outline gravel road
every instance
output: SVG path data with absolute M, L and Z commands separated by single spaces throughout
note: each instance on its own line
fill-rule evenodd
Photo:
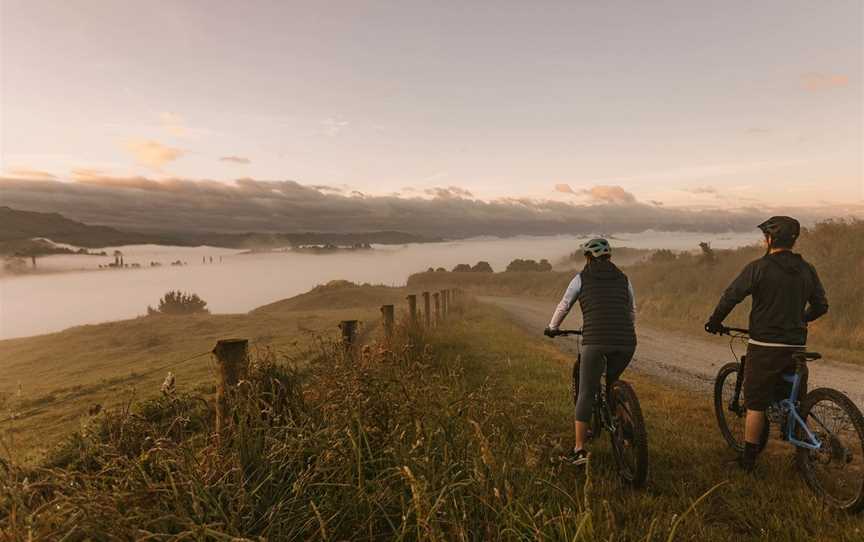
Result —
M 628 369 L 659 378 L 685 388 L 711 392 L 717 371 L 723 364 L 733 361 L 728 337 L 701 337 L 656 328 L 645 322 L 637 322 L 638 347 L 634 359 Z M 864 367 L 821 360 L 810 364 L 810 388 L 829 386 L 841 390 L 852 398 L 860 408 L 864 407 Z M 549 321 L 556 305 L 555 301 L 532 298 L 483 296 L 478 300 L 504 308 L 514 319 L 539 336 Z M 576 339 L 572 337 L 562 337 L 554 340 L 565 352 L 576 352 Z M 574 308 L 562 328 L 577 328 L 581 325 L 578 308 Z M 736 350 L 741 354 L 746 348 L 745 344 L 736 344 Z M 701 322 L 694 322 L 694 326 L 701 326 Z

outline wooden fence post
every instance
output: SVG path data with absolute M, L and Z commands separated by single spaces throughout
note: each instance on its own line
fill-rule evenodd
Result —
M 446 319 L 448 314 L 448 301 L 447 290 L 445 289 L 440 291 L 441 303 L 441 313 L 442 319 Z
M 427 291 L 422 293 L 424 304 L 425 325 L 427 328 L 432 326 L 432 319 L 430 301 L 430 293 Z
M 346 352 L 350 352 L 355 342 L 358 320 L 346 320 L 340 322 L 339 326 L 341 331 L 341 336 L 342 344 Z
M 383 320 L 383 325 L 386 339 L 388 342 L 392 340 L 394 328 L 394 305 L 382 305 L 380 310 L 382 314 Z
M 248 340 L 242 339 L 226 339 L 217 341 L 216 345 L 212 351 L 216 358 L 219 371 L 219 381 L 217 386 L 216 431 L 220 434 L 228 425 L 231 418 L 231 407 L 238 382 L 248 375 Z
M 407 296 L 408 303 L 409 307 L 409 316 L 411 325 L 417 325 L 417 296 L 414 294 L 412 294 Z
M 434 305 L 435 321 L 436 325 L 440 323 L 441 318 L 441 314 L 440 293 L 436 291 L 433 295 Z

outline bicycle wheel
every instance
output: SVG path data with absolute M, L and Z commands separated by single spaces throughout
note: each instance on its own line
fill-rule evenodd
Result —
M 632 387 L 626 382 L 618 380 L 611 385 L 609 392 L 610 410 L 613 417 L 615 430 L 611 437 L 613 451 L 621 476 L 626 482 L 634 487 L 642 487 L 647 479 L 648 465 L 647 433 L 639 401 Z
M 833 507 L 849 511 L 857 511 L 864 508 L 864 415 L 847 396 L 835 389 L 819 388 L 807 394 L 801 404 L 800 415 L 810 430 L 823 445 L 819 450 L 811 450 L 803 447 L 798 449 L 796 459 L 804 479 L 813 491 Z M 799 426 L 795 434 L 799 440 L 806 441 L 804 430 Z
M 744 398 L 743 387 L 736 404 L 732 404 L 740 366 L 738 363 L 729 363 L 720 368 L 715 381 L 714 400 L 715 413 L 720 431 L 729 446 L 738 453 L 743 453 L 744 447 L 745 422 L 746 410 L 744 406 Z M 760 441 L 760 452 L 765 446 L 769 437 L 770 424 L 766 418 Z

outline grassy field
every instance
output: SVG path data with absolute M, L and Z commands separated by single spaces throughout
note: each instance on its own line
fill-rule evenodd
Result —
M 810 343 L 813 348 L 826 353 L 831 359 L 864 365 L 864 281 L 859 280 L 864 270 L 864 221 L 824 222 L 804 231 L 796 250 L 816 266 L 828 294 L 830 309 L 828 315 L 811 325 Z M 652 259 L 624 267 L 634 284 L 640 320 L 653 325 L 702 333 L 702 324 L 709 316 L 723 291 L 748 262 L 762 256 L 764 248 L 746 247 L 735 250 L 716 250 L 716 260 L 707 263 L 700 255 L 687 253 Z M 494 295 L 526 295 L 558 299 L 562 295 L 573 275 L 571 271 L 540 273 L 421 273 L 409 277 L 408 286 L 415 289 L 437 289 L 456 286 L 481 294 Z M 728 325 L 746 326 L 749 301 L 738 307 L 727 320 Z
M 100 415 L 50 454 L 40 467 L 0 467 L 0 528 L 8 539 L 88 539 L 127 538 L 225 540 L 233 536 L 279 540 L 515 540 L 519 539 L 657 541 L 668 540 L 862 540 L 864 520 L 823 509 L 795 474 L 787 449 L 772 441 L 754 478 L 739 473 L 726 463 L 731 457 L 715 426 L 709 399 L 628 374 L 637 389 L 648 424 L 651 467 L 647 489 L 635 492 L 617 482 L 607 441 L 596 443 L 588 478 L 555 460 L 571 443 L 572 410 L 566 383 L 571 361 L 546 340 L 527 336 L 498 309 L 470 304 L 444 326 L 427 336 L 401 328 L 394 346 L 376 345 L 351 361 L 326 344 L 306 353 L 299 370 L 272 364 L 273 356 L 259 358 L 236 415 L 237 428 L 220 442 L 208 438 L 212 412 L 193 396 L 154 400 Z
M 379 316 L 375 305 L 402 300 L 403 290 L 338 282 L 318 287 L 303 295 L 262 307 L 248 314 L 176 316 L 151 316 L 102 324 L 74 327 L 59 333 L 0 341 L 0 434 L 0 446 L 19 459 L 29 460 L 40 456 L 47 445 L 81 426 L 93 406 L 113 407 L 134 399 L 144 399 L 158 395 L 161 384 L 170 370 L 175 374 L 178 387 L 182 390 L 212 391 L 214 367 L 210 355 L 197 356 L 211 350 L 218 339 L 237 337 L 249 339 L 252 350 L 274 350 L 278 355 L 290 357 L 305 349 L 319 337 L 332 337 L 338 334 L 337 323 L 344 319 L 356 319 L 375 324 Z

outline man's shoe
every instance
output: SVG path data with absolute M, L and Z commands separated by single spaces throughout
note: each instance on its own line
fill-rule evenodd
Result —
M 583 449 L 581 450 L 576 450 L 572 450 L 566 455 L 561 458 L 563 462 L 567 463 L 573 466 L 580 466 L 585 465 L 589 462 L 590 458 L 590 453 Z

